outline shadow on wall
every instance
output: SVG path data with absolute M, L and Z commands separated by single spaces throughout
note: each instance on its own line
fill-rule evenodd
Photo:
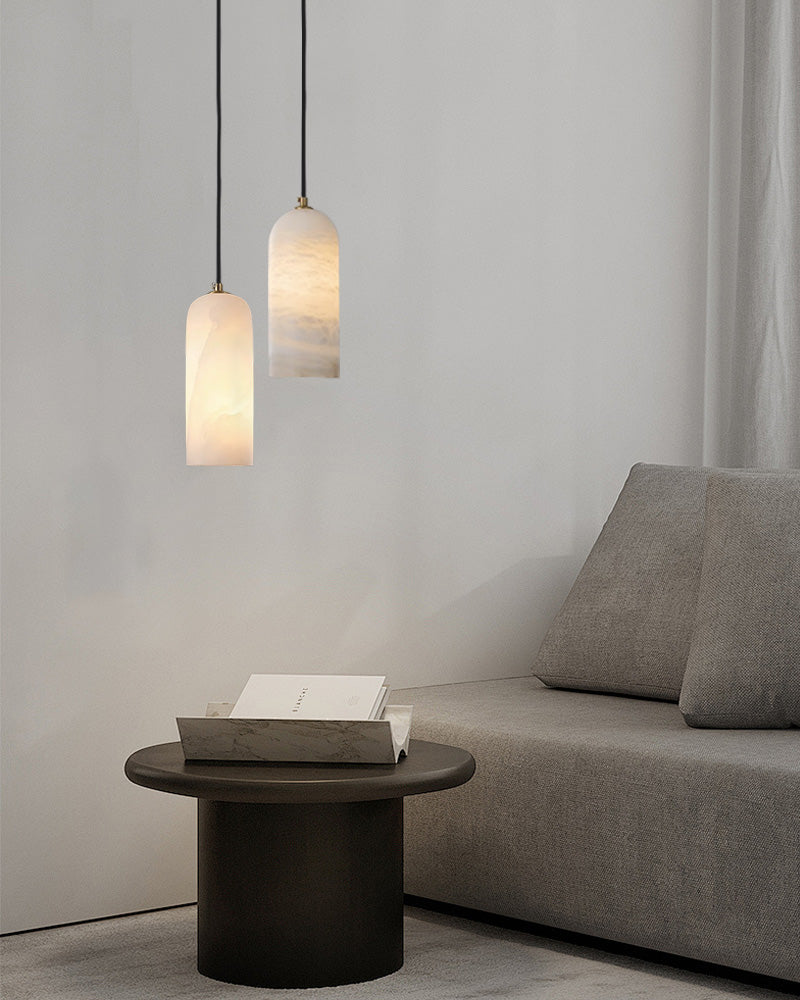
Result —
M 129 486 L 112 464 L 95 458 L 81 467 L 73 476 L 66 495 L 69 545 L 66 580 L 68 589 L 72 595 L 86 596 L 101 593 L 113 594 L 126 590 L 136 578 L 145 558 L 147 543 L 146 534 L 136 527 L 137 522 L 131 507 Z
M 267 603 L 262 603 L 258 588 L 248 582 L 232 594 L 233 607 L 222 604 L 205 591 L 192 593 L 185 616 L 178 627 L 170 617 L 165 624 L 171 631 L 161 637 L 161 653 L 183 663 L 192 662 L 197 695 L 207 700 L 235 700 L 251 673 L 307 673 L 348 672 L 348 664 L 340 663 L 340 653 L 349 629 L 374 588 L 374 575 L 362 565 L 351 563 L 312 577 Z M 175 677 L 173 696 L 186 698 L 186 683 L 178 671 Z
M 355 665 L 354 671 L 369 673 L 379 669 L 395 682 L 401 679 L 404 687 L 527 674 L 550 622 L 566 596 L 579 567 L 580 559 L 570 556 L 522 560 L 421 622 L 410 625 L 408 630 Z
M 371 645 L 362 638 L 355 649 L 349 632 L 361 632 L 355 619 L 367 614 L 376 585 L 372 573 L 359 564 L 347 564 L 308 581 L 264 606 L 255 592 L 249 592 L 249 606 L 242 600 L 235 613 L 190 590 L 182 591 L 178 608 L 175 596 L 155 589 L 145 601 L 130 602 L 116 594 L 103 604 L 103 635 L 95 642 L 92 657 L 115 663 L 115 673 L 108 681 L 118 690 L 121 678 L 131 678 L 126 687 L 124 713 L 146 716 L 155 683 L 161 708 L 157 717 L 149 709 L 153 731 L 172 730 L 174 714 L 203 711 L 206 701 L 234 699 L 251 672 L 314 672 L 386 674 L 395 688 L 523 675 L 528 673 L 547 627 L 560 606 L 580 566 L 580 555 L 525 558 L 427 617 L 407 616 Z M 76 655 L 85 650 L 85 635 L 95 619 L 95 608 L 88 621 L 74 616 Z M 191 684 L 187 684 L 186 673 L 173 664 L 191 664 Z M 141 685 L 143 662 L 153 683 Z M 150 738 L 149 730 L 136 738 L 140 741 Z

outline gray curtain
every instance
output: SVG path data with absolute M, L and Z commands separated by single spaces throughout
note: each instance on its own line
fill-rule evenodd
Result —
M 735 316 L 730 360 L 731 391 L 727 440 L 722 463 L 729 466 L 800 467 L 800 2 L 796 0 L 749 0 L 744 4 L 738 232 L 735 277 Z

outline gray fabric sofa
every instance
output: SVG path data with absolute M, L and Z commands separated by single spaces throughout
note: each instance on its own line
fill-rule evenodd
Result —
M 676 701 L 555 688 L 531 676 L 409 689 L 395 693 L 392 700 L 414 705 L 413 737 L 466 747 L 476 759 L 477 773 L 469 784 L 439 795 L 410 798 L 406 805 L 406 892 L 413 895 L 788 980 L 800 981 L 800 729 L 690 729 Z M 660 613 L 652 600 L 648 607 L 648 629 Z M 636 467 L 654 477 L 665 467 Z M 612 511 L 610 537 L 618 544 Z M 642 648 L 641 635 L 632 646 Z

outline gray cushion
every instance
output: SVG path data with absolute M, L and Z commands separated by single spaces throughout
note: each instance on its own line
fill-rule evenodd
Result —
M 614 507 L 565 602 L 548 631 L 532 672 L 550 687 L 614 693 L 677 701 L 689 650 L 701 569 L 705 490 L 709 469 L 635 464 Z
M 412 737 L 462 746 L 475 756 L 477 769 L 472 781 L 457 789 L 406 799 L 406 891 L 416 895 L 788 979 L 800 980 L 800 823 L 800 733 L 796 731 L 716 731 L 687 728 L 675 703 L 547 689 L 531 677 L 394 691 L 391 700 L 415 705 Z M 591 991 L 572 988 L 571 996 L 589 996 Z
M 737 473 L 713 473 L 708 481 L 704 553 L 696 621 L 679 706 L 690 726 L 725 728 L 783 728 L 800 725 L 800 473 Z

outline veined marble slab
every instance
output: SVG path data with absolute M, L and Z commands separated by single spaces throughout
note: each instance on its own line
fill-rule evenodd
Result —
M 401 753 L 408 753 L 412 706 L 387 706 L 381 719 L 366 721 L 347 721 L 276 719 L 232 719 L 228 717 L 233 703 L 210 703 L 205 717 L 180 717 L 176 719 L 186 760 L 206 760 L 284 762 L 353 763 L 396 763 Z

